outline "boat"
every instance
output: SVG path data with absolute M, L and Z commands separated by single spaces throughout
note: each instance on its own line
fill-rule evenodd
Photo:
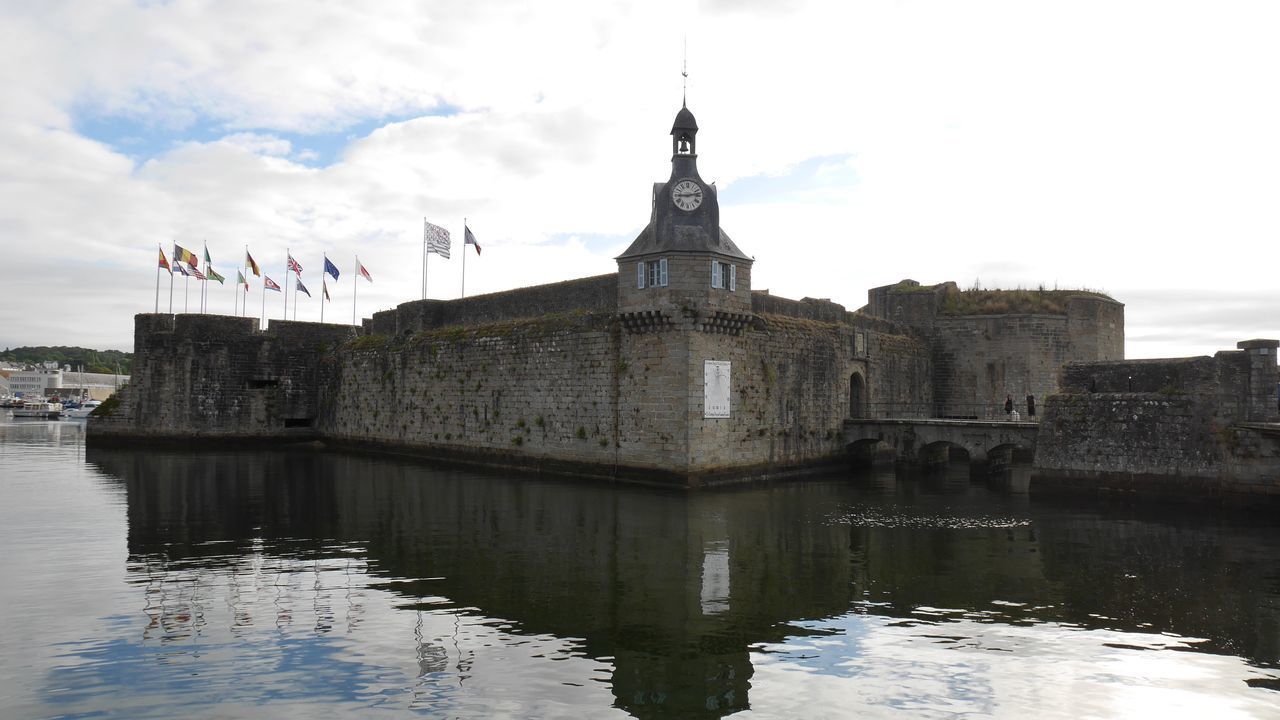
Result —
M 72 419 L 80 419 L 87 418 L 101 403 L 101 401 L 95 400 L 89 400 L 72 409 L 64 410 L 63 416 Z
M 61 414 L 63 409 L 61 403 L 41 402 L 35 402 L 27 401 L 23 406 L 12 409 L 13 417 L 18 418 L 32 418 L 57 419 Z

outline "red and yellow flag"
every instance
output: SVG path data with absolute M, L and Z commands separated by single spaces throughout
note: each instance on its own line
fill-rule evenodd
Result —
M 162 248 L 159 251 L 159 263 L 158 267 L 163 268 L 167 271 L 172 272 L 169 264 L 164 254 Z
M 261 272 L 258 265 L 246 250 L 246 267 L 250 269 L 255 276 L 261 276 Z

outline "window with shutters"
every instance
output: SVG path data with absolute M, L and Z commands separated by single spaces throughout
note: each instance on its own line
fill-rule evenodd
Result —
M 665 257 L 657 260 L 647 261 L 642 261 L 637 264 L 637 289 L 643 289 L 647 287 L 666 287 L 668 283 L 668 261 Z
M 711 287 L 715 289 L 726 289 L 730 291 L 736 291 L 736 266 L 730 264 L 712 260 L 711 263 Z

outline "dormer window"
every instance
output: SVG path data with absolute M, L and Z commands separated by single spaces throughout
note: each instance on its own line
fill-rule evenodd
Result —
M 715 289 L 726 289 L 732 292 L 736 290 L 736 266 L 732 264 L 722 262 L 715 260 L 711 260 L 711 287 Z
M 637 262 L 637 289 L 643 289 L 647 287 L 666 287 L 668 283 L 668 262 L 666 258 Z

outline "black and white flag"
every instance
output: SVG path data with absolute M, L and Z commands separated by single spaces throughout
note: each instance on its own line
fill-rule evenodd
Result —
M 450 257 L 450 246 L 451 240 L 449 231 L 443 228 L 426 221 L 424 217 L 424 243 L 428 252 L 433 252 L 447 259 Z

